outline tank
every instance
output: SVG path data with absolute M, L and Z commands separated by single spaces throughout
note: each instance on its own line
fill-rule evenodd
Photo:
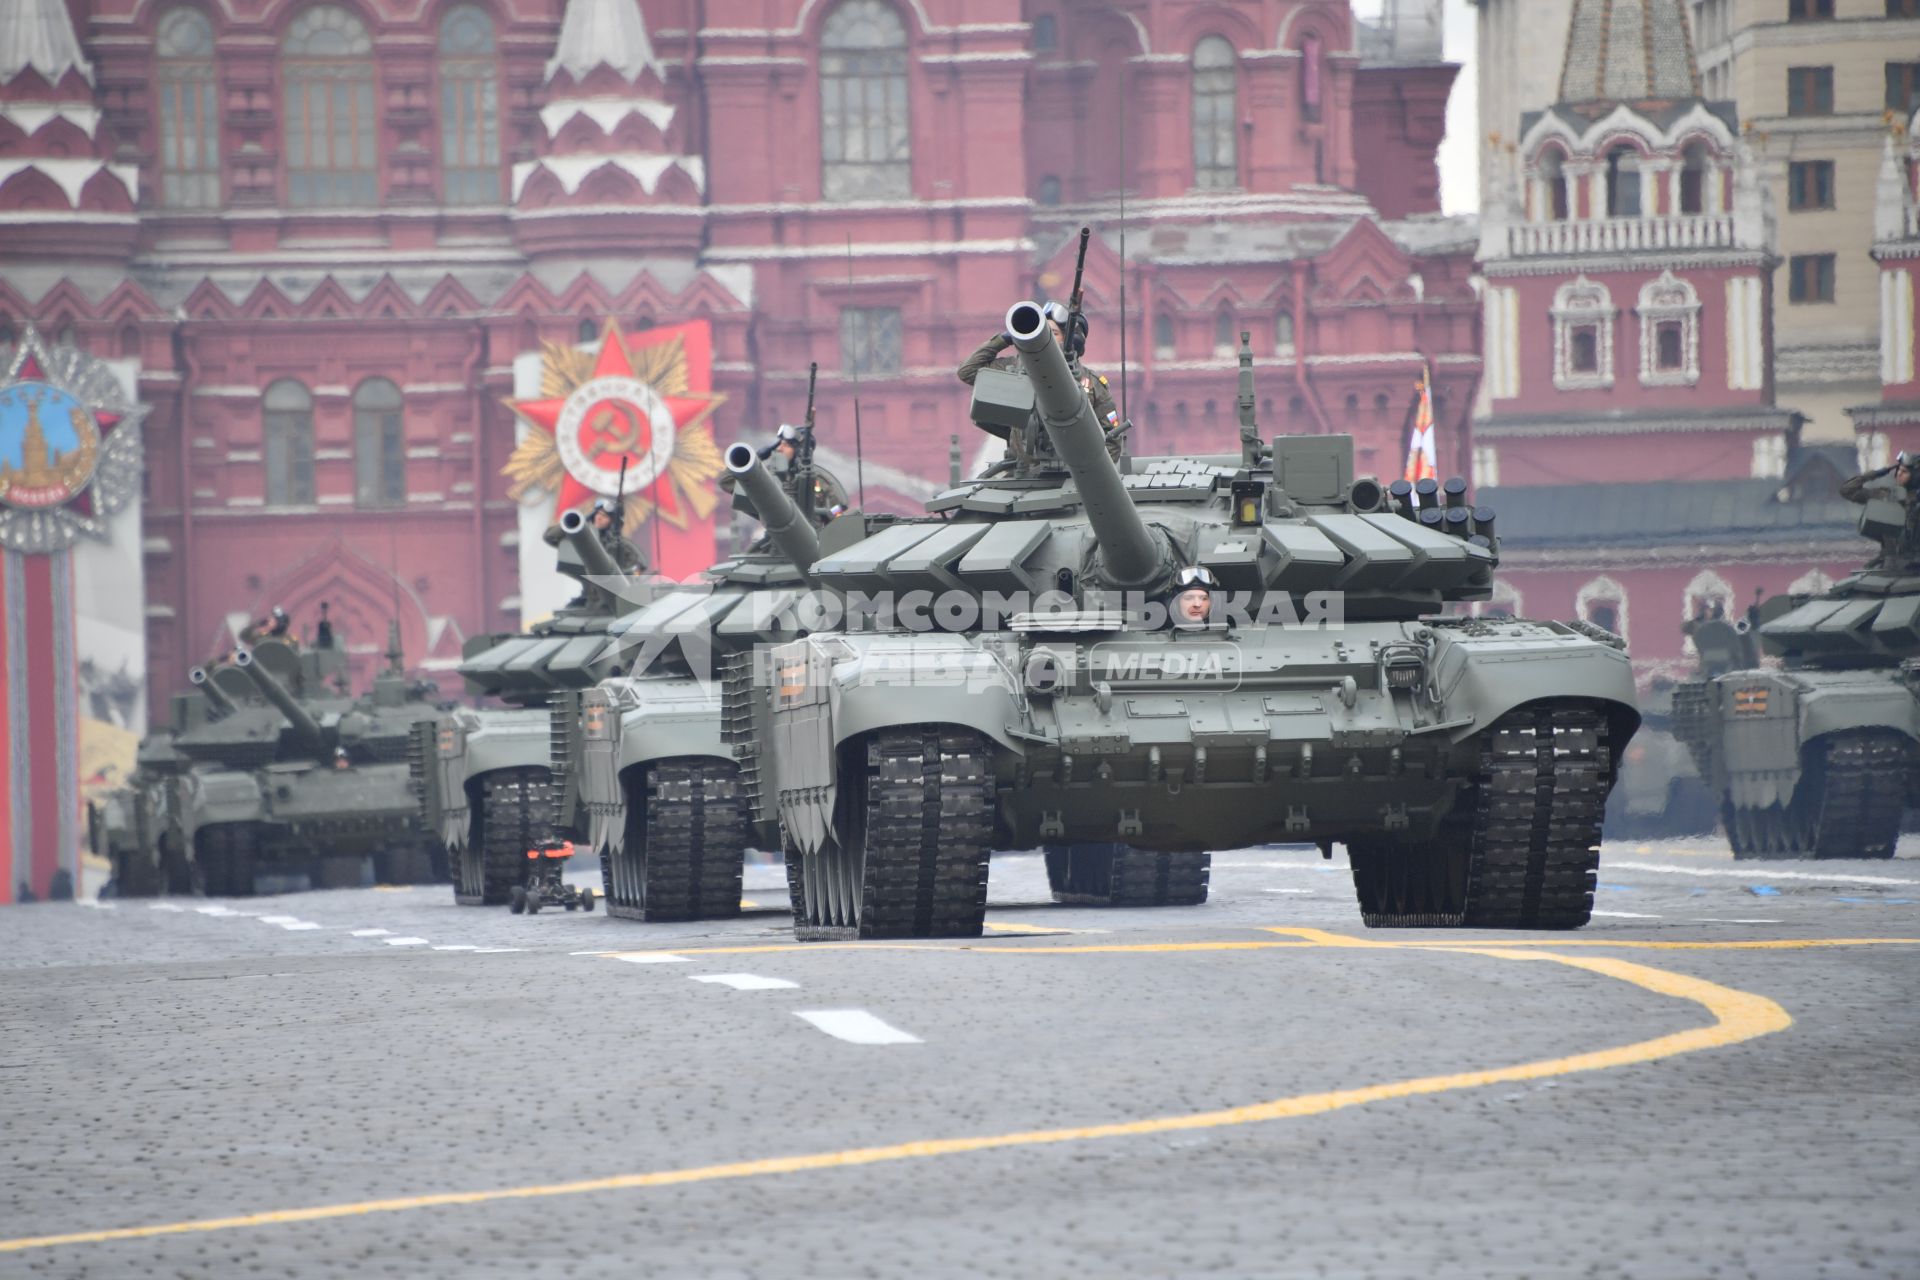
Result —
M 416 729 L 410 761 L 422 823 L 451 869 L 455 901 L 462 905 L 504 905 L 527 874 L 527 850 L 553 838 L 576 838 L 580 818 L 577 791 L 556 768 L 552 721 L 575 713 L 577 695 L 613 668 L 603 659 L 608 629 L 616 617 L 645 605 L 655 587 L 624 572 L 578 512 L 562 517 L 559 570 L 580 582 L 580 592 L 571 603 L 526 631 L 470 638 L 460 669 L 470 694 L 495 705 L 457 708 Z
M 1253 416 L 1251 353 L 1242 335 L 1240 454 L 1116 460 L 1035 303 L 1019 303 L 1006 317 L 1026 377 L 986 370 L 974 384 L 974 423 L 1010 434 L 1013 459 L 935 498 L 925 518 L 872 527 L 864 540 L 823 554 L 810 573 L 819 592 L 932 599 L 931 610 L 875 612 L 775 647 L 753 695 L 767 704 L 762 764 L 790 870 L 799 937 L 976 936 L 982 929 L 990 851 L 1047 848 L 1080 855 L 1048 859 L 1056 897 L 1109 894 L 1116 876 L 1187 886 L 1164 900 L 1194 900 L 1211 851 L 1280 841 L 1346 846 L 1362 916 L 1370 926 L 1573 928 L 1588 922 L 1612 763 L 1640 723 L 1624 642 L 1587 624 L 1475 618 L 1445 611 L 1489 598 L 1499 555 L 1491 510 L 1473 508 L 1464 482 L 1432 486 L 1428 504 L 1355 475 L 1353 443 L 1347 436 L 1261 438 Z M 1202 626 L 1168 627 L 1170 596 L 1198 568 L 1217 580 L 1216 609 Z
M 1605 828 L 1610 838 L 1643 839 L 1711 834 L 1718 826 L 1718 804 L 1674 724 L 1674 698 L 1679 681 L 1670 676 L 1656 676 L 1640 699 L 1642 725 L 1620 760 L 1619 779 L 1609 801 Z
M 837 481 L 811 465 L 811 426 L 802 430 L 794 463 L 777 476 L 749 444 L 732 444 L 724 456 L 738 508 L 760 520 L 766 532 L 752 546 L 616 624 L 613 639 L 620 672 L 584 694 L 575 717 L 555 710 L 555 739 L 567 738 L 587 817 L 587 840 L 602 855 L 608 912 L 621 917 L 653 921 L 721 918 L 739 914 L 744 857 L 749 849 L 779 851 L 778 819 L 767 800 L 769 781 L 758 747 L 769 728 L 767 709 L 751 700 L 755 652 L 806 632 L 790 611 L 808 589 L 811 566 L 821 555 L 860 539 L 866 527 L 856 515 L 835 519 L 815 501 L 796 502 L 797 495 L 842 492 Z
M 1920 802 L 1914 773 L 1920 757 L 1920 563 L 1885 557 L 1815 596 L 1772 598 L 1738 621 L 1697 624 L 1692 636 L 1702 656 L 1702 674 L 1675 689 L 1675 725 L 1717 802 L 1720 820 L 1736 858 L 1892 858 L 1905 812 Z M 1905 522 L 1898 505 L 1877 499 L 1863 508 L 1859 532 L 1877 542 Z

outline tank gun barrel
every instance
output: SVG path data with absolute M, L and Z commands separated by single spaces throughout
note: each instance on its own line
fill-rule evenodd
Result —
M 775 478 L 767 471 L 753 447 L 744 443 L 736 443 L 728 448 L 725 460 L 728 469 L 754 508 L 773 543 L 804 574 L 808 574 L 820 554 L 818 539 L 810 521 Z
M 291 723 L 302 746 L 317 756 L 323 755 L 327 748 L 327 735 L 320 725 L 280 682 L 257 663 L 251 650 L 242 647 L 235 652 L 233 661 L 253 682 L 261 692 Z
M 576 551 L 589 575 L 617 580 L 617 584 L 624 584 L 628 577 L 600 540 L 597 532 L 579 511 L 568 511 L 561 516 L 560 523 L 561 530 Z
M 232 715 L 237 709 L 236 704 L 214 683 L 204 667 L 196 666 L 189 671 L 188 676 L 190 683 L 199 689 L 209 705 L 218 716 Z
M 1122 476 L 1107 452 L 1103 433 L 1092 406 L 1054 338 L 1039 304 L 1021 301 L 1008 310 L 1005 326 L 1033 387 L 1036 410 L 1057 454 L 1074 478 L 1101 549 L 1104 575 L 1112 586 L 1151 589 L 1160 586 L 1170 570 L 1165 547 L 1141 517 L 1126 490 Z

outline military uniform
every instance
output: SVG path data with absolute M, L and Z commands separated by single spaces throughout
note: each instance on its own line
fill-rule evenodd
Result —
M 645 560 L 631 542 L 611 525 L 607 528 L 596 531 L 601 544 L 624 572 L 631 574 L 640 574 L 646 571 Z M 555 523 L 544 532 L 543 539 L 549 545 L 557 548 L 567 539 L 559 524 Z
M 1087 393 L 1103 430 L 1112 431 L 1119 423 L 1118 411 L 1105 378 L 1094 373 L 1077 360 L 1070 360 L 1070 365 L 1076 378 Z M 957 372 L 961 381 L 972 386 L 979 372 L 989 367 L 999 367 L 1014 373 L 1013 361 L 1000 361 L 1000 355 L 1011 347 L 1011 341 L 1005 334 L 996 334 L 983 343 L 962 363 Z
M 1903 526 L 1899 534 L 1880 538 L 1881 554 L 1868 564 L 1867 568 L 1889 568 L 1920 564 L 1920 502 L 1916 502 L 1914 492 L 1889 479 L 1897 467 L 1889 466 L 1875 471 L 1859 474 L 1843 482 L 1838 493 L 1846 501 L 1863 505 L 1876 499 L 1899 503 L 1905 511 Z

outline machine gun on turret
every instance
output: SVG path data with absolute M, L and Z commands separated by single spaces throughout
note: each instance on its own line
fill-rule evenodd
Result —
M 1256 406 L 1253 360 L 1250 343 L 1250 332 L 1241 330 L 1240 337 L 1238 396 L 1237 403 L 1243 465 L 1250 468 L 1260 466 L 1266 454 L 1264 443 L 1260 435 L 1255 414 Z
M 1090 227 L 1083 226 L 1080 231 L 1073 287 L 1069 297 L 1067 323 L 1064 328 L 1065 351 L 1070 360 L 1076 361 L 1084 356 L 1088 333 L 1088 324 L 1084 309 L 1084 271 L 1090 238 Z

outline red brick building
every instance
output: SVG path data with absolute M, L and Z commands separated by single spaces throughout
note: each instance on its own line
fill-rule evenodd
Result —
M 1474 465 L 1481 499 L 1497 507 L 1504 536 L 1500 604 L 1538 616 L 1587 618 L 1627 637 L 1643 680 L 1692 665 L 1680 623 L 1704 610 L 1735 613 L 1761 594 L 1817 588 L 1866 557 L 1836 485 L 1855 468 L 1851 449 L 1802 449 L 1796 414 L 1774 402 L 1772 269 L 1775 265 L 1773 217 L 1732 103 L 1704 101 L 1682 0 L 1576 0 L 1558 102 L 1528 121 L 1509 170 L 1494 177 L 1500 197 L 1482 220 L 1486 370 Z M 1613 28 L 1630 19 L 1637 38 L 1621 40 Z
M 1435 28 L 1364 29 L 1342 0 L 515 0 L 12 0 L 0 15 L 0 341 L 24 321 L 134 365 L 149 416 L 144 530 L 151 701 L 165 697 L 184 668 L 227 644 L 238 621 L 280 602 L 308 625 L 320 600 L 369 664 L 396 609 L 413 662 L 450 665 L 467 635 L 520 625 L 525 516 L 506 495 L 515 366 L 550 344 L 595 340 L 601 326 L 709 322 L 721 442 L 798 417 L 808 362 L 820 362 L 822 448 L 851 484 L 857 372 L 869 506 L 910 506 L 945 476 L 950 433 L 978 454 L 953 368 L 1020 296 L 1066 292 L 1076 227 L 1100 231 L 1087 271 L 1096 365 L 1125 393 L 1141 450 L 1232 448 L 1236 335 L 1252 331 L 1266 430 L 1354 431 L 1366 470 L 1398 472 L 1410 392 L 1423 366 L 1435 371 L 1445 469 L 1464 469 L 1480 362 L 1472 228 L 1437 216 L 1435 151 L 1455 68 L 1440 61 Z M 1123 287 L 1129 322 L 1122 378 L 1119 317 Z

